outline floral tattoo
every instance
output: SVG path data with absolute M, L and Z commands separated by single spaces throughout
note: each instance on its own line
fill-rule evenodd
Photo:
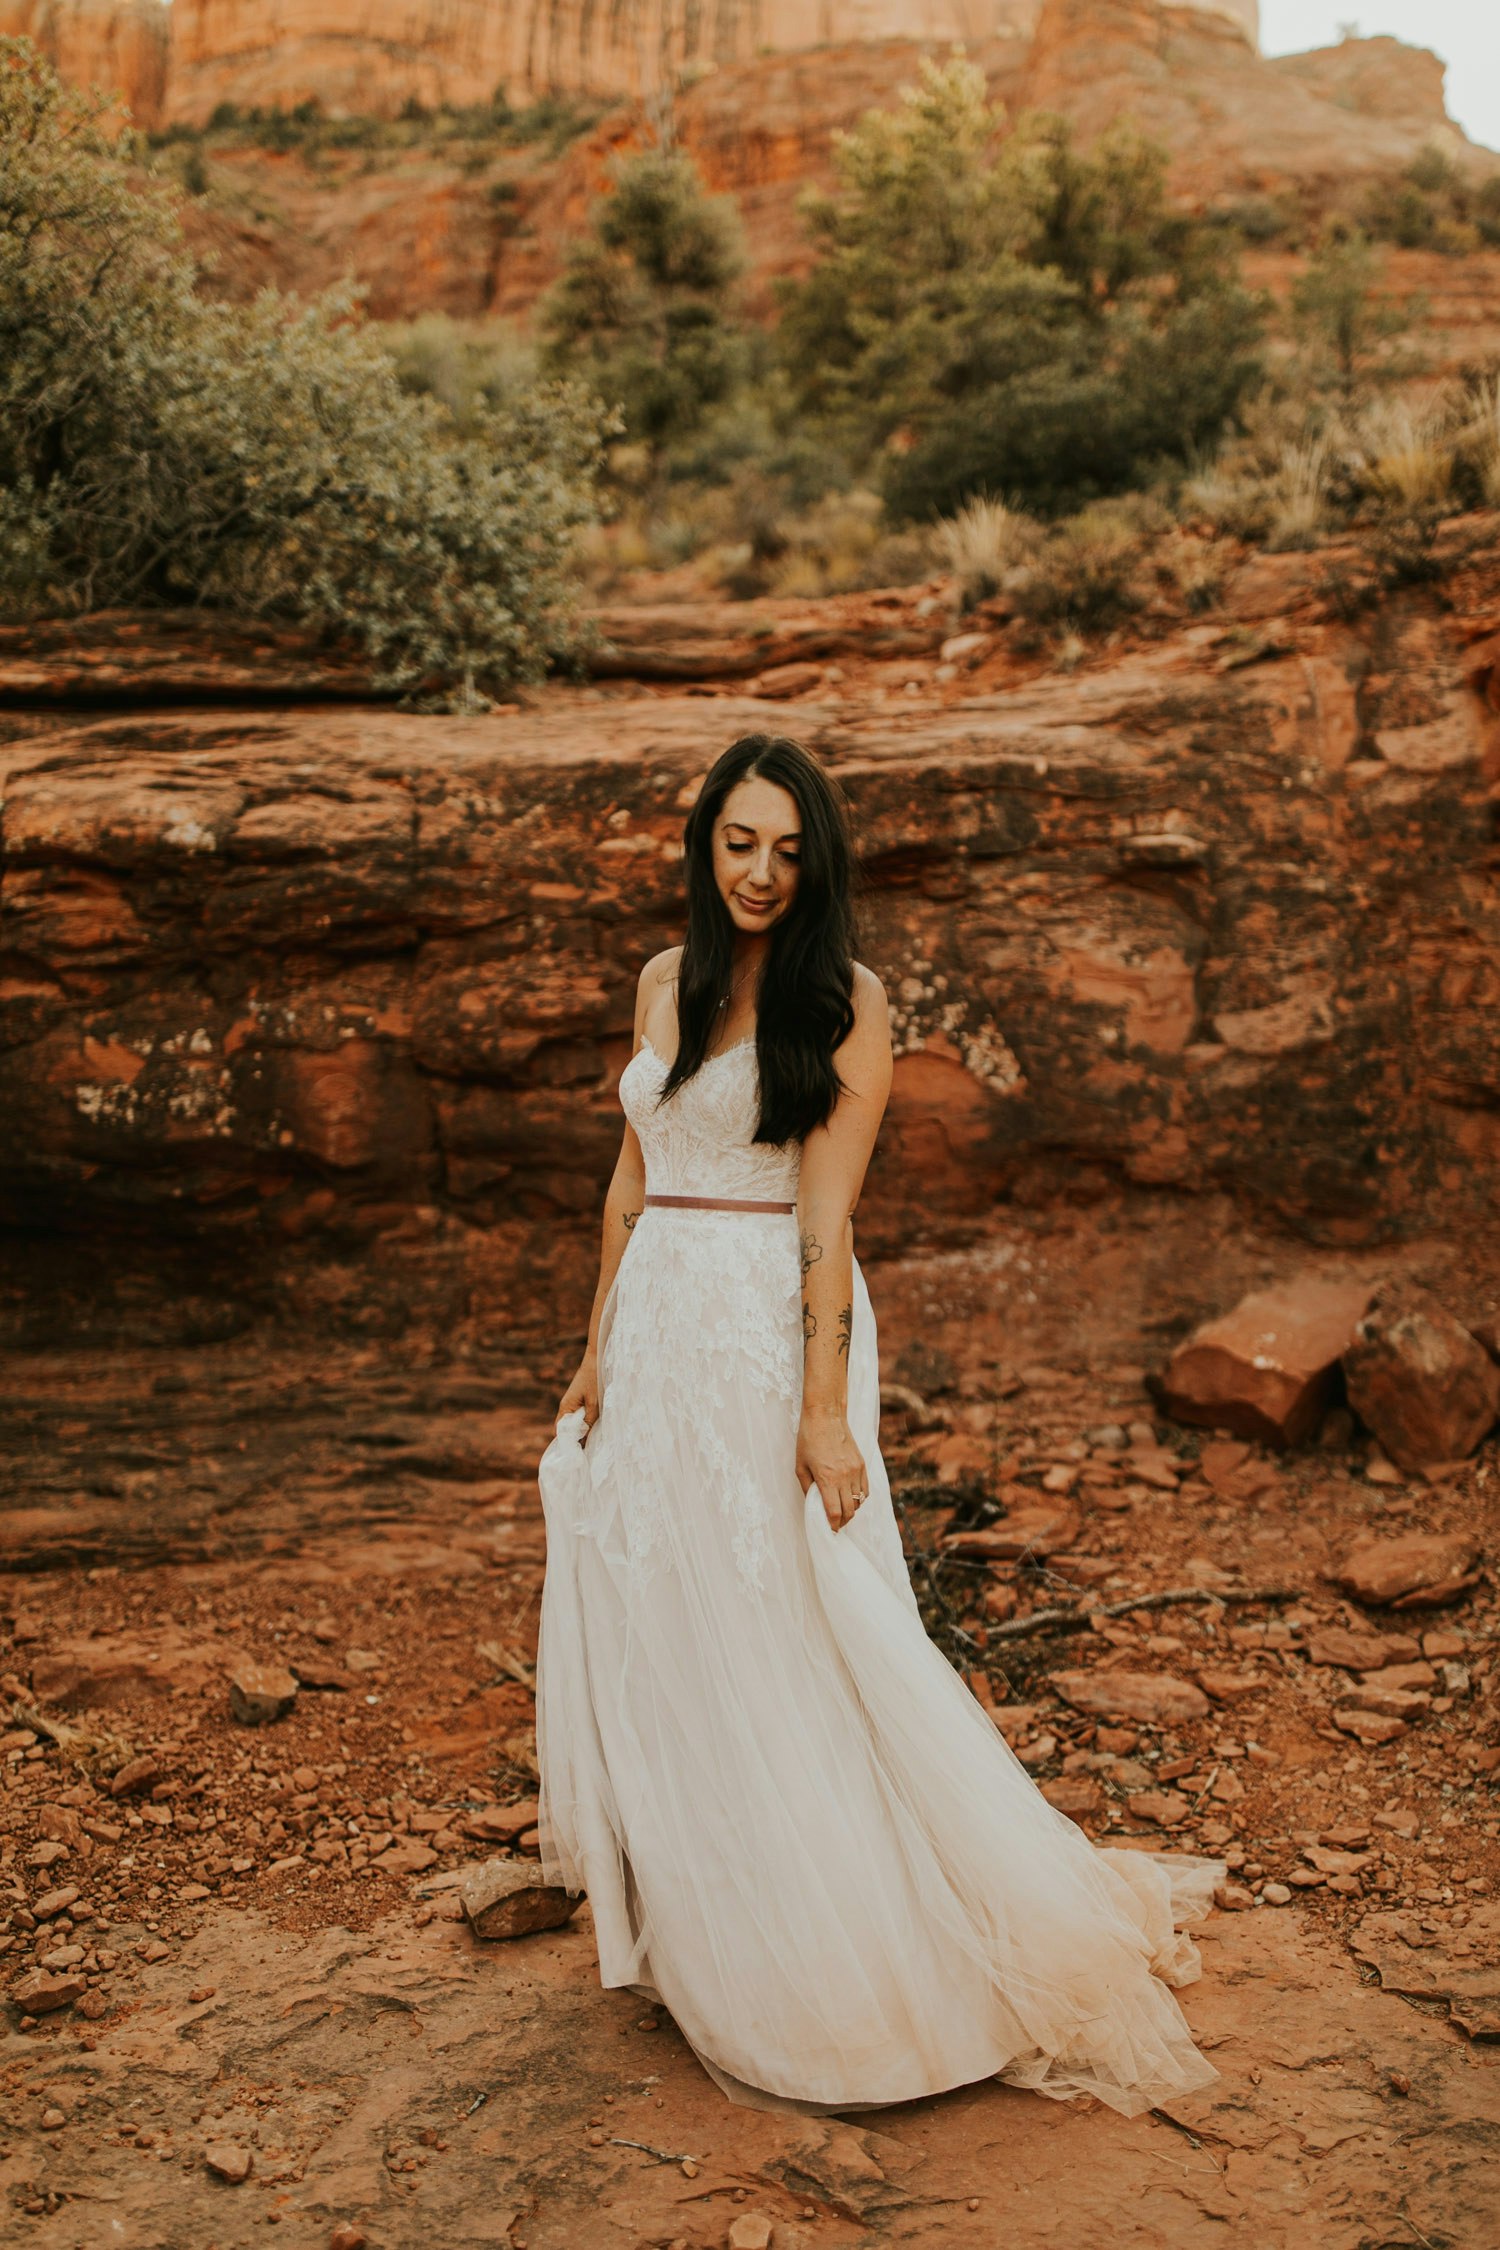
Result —
M 838 1317 L 838 1326 L 839 1332 L 837 1348 L 840 1356 L 847 1357 L 852 1339 L 852 1304 L 843 1308 Z

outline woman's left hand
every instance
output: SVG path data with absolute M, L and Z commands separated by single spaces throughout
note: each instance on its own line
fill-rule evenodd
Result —
M 830 1528 L 836 1532 L 850 1521 L 869 1492 L 865 1462 L 850 1430 L 846 1414 L 839 1410 L 808 1408 L 802 1412 L 797 1437 L 796 1470 L 804 1493 L 816 1481 Z

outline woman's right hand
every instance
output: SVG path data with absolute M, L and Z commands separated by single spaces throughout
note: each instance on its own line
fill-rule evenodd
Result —
M 599 1397 L 597 1360 L 592 1352 L 586 1351 L 578 1370 L 564 1394 L 557 1411 L 557 1420 L 581 1407 L 585 1415 L 585 1430 L 591 1428 L 599 1415 Z

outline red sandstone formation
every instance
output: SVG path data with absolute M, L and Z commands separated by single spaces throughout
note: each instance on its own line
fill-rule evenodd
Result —
M 0 0 L 0 35 L 29 37 L 68 82 L 123 96 L 136 123 L 155 126 L 163 115 L 168 75 L 171 15 L 161 0 Z
M 287 108 L 314 97 L 332 112 L 393 115 L 409 100 L 457 105 L 487 102 L 500 86 L 516 101 L 553 89 L 616 96 L 645 94 L 676 76 L 748 60 L 758 54 L 890 38 L 933 41 L 1029 34 L 1038 0 L 866 0 L 828 0 L 814 13 L 790 0 L 700 8 L 681 0 L 631 0 L 604 10 L 573 0 L 521 5 L 509 0 L 384 0 L 175 0 L 171 113 L 185 122 L 203 123 L 220 102 Z
M 853 797 L 869 887 L 867 953 L 891 990 L 899 1050 L 893 1103 L 861 1216 L 872 1252 L 982 1232 L 997 1200 L 1106 1195 L 1117 1182 L 1217 1196 L 1323 1244 L 1376 1245 L 1431 1225 L 1491 1229 L 1500 936 L 1489 901 L 1500 669 L 1500 589 L 1478 569 L 1451 584 L 1456 612 L 1404 595 L 1349 626 L 1323 619 L 1307 560 L 1255 558 L 1229 590 L 1225 620 L 1077 674 L 948 695 L 928 654 L 890 660 L 842 702 L 553 688 L 517 715 L 456 721 L 368 710 L 146 711 L 77 723 L 18 714 L 4 724 L 0 1184 L 5 1216 L 41 1230 L 10 1276 L 71 1288 L 72 1242 L 190 1262 L 189 1288 L 230 1307 L 254 1300 L 316 1323 L 519 1321 L 581 1289 L 618 1126 L 612 1086 L 627 1047 L 635 967 L 677 929 L 682 806 L 715 749 L 750 725 L 789 725 L 829 759 Z M 889 703 L 867 691 L 879 677 L 918 684 Z

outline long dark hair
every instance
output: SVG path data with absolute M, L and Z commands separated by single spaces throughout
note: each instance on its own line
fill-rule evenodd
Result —
M 666 1100 L 702 1066 L 732 978 L 734 927 L 713 871 L 713 831 L 727 795 L 740 781 L 757 776 L 788 790 L 801 814 L 800 862 L 795 896 L 787 914 L 774 926 L 759 982 L 756 1041 L 761 1093 L 757 1141 L 779 1145 L 802 1137 L 828 1119 L 842 1089 L 832 1054 L 853 1027 L 854 916 L 852 902 L 855 866 L 844 797 L 815 758 L 788 737 L 752 733 L 733 742 L 712 766 L 684 826 L 687 930 L 678 971 L 678 1048 L 660 1097 Z

